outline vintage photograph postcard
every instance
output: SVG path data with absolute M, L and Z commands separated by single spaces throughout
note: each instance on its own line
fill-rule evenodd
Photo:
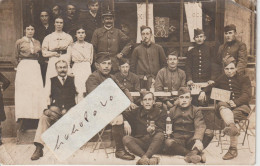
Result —
M 0 165 L 196 165 L 254 165 L 256 161 L 256 41 L 257 0 L 251 0 L 0 0 Z

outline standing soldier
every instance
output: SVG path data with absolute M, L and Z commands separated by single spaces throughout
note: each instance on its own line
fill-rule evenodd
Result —
M 94 32 L 96 29 L 101 27 L 102 21 L 101 23 L 101 18 L 99 10 L 99 4 L 98 0 L 89 0 L 88 3 L 88 8 L 89 10 L 84 17 L 84 21 L 83 19 L 79 20 L 83 23 L 83 27 L 85 28 L 86 32 L 86 41 L 91 42 L 92 36 Z
M 206 37 L 203 30 L 199 29 L 194 29 L 194 33 L 195 47 L 190 50 L 187 54 L 186 67 L 187 81 L 188 81 L 186 85 L 191 86 L 195 83 L 207 82 L 211 84 L 215 81 L 212 81 L 212 68 L 211 70 L 213 57 L 213 52 L 210 47 L 205 44 Z M 197 106 L 200 105 L 198 101 L 198 96 L 193 96 L 193 100 L 192 101 L 193 105 Z
M 40 19 L 41 23 L 36 27 L 35 34 L 35 38 L 39 40 L 41 44 L 46 36 L 50 34 L 54 31 L 54 25 L 50 23 L 50 12 L 46 9 L 45 9 L 41 11 L 40 15 Z M 41 68 L 41 72 L 43 80 L 43 84 L 45 85 L 45 81 L 47 68 L 48 64 L 48 58 L 42 56 L 42 54 L 39 55 L 39 61 L 38 59 Z
M 107 13 L 102 14 L 103 24 L 104 22 L 104 27 L 95 30 L 92 39 L 91 43 L 92 43 L 96 52 L 97 53 L 102 52 L 106 52 L 110 53 L 111 58 L 112 62 L 112 71 L 110 72 L 114 73 L 118 71 L 119 69 L 119 64 L 118 59 L 119 59 L 128 54 L 131 48 L 132 47 L 128 37 L 120 30 L 116 28 L 114 28 L 114 13 L 113 15 L 111 11 L 105 12 Z M 123 49 L 121 51 L 120 46 L 125 45 Z
M 144 89 L 150 90 L 152 83 L 154 80 L 159 70 L 163 67 L 167 65 L 166 61 L 166 57 L 163 49 L 160 45 L 153 43 L 152 43 L 151 39 L 152 35 L 152 31 L 150 27 L 146 26 L 142 26 L 141 28 L 142 44 L 136 47 L 133 52 L 131 60 L 131 70 L 136 74 L 137 74 L 143 83 L 147 81 L 147 85 L 142 85 L 142 83 L 141 84 L 141 88 L 146 88 Z
M 225 32 L 224 34 L 226 41 L 224 44 L 219 47 L 217 58 L 218 58 L 218 63 L 221 63 L 224 57 L 225 58 L 227 56 L 232 56 L 236 60 L 237 66 L 237 70 L 238 74 L 245 74 L 245 69 L 247 66 L 247 49 L 246 44 L 242 42 L 237 40 L 236 37 L 237 32 L 236 31 L 236 27 L 234 24 L 230 24 L 230 25 L 225 26 L 224 31 Z

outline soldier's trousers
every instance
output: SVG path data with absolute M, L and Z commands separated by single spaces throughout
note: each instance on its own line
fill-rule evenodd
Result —
M 193 140 L 193 135 L 186 135 L 182 133 L 174 133 L 173 136 L 173 138 L 166 139 L 165 141 L 165 145 L 164 150 L 167 154 L 174 155 L 180 155 L 184 156 L 190 152 L 195 142 L 194 138 Z M 202 142 L 204 149 L 207 147 L 213 138 L 214 135 L 212 130 L 206 129 Z
M 123 142 L 125 146 L 129 149 L 129 151 L 140 157 L 141 157 L 144 155 L 145 155 L 149 158 L 150 158 L 155 154 L 159 152 L 163 144 L 164 138 L 164 134 L 161 132 L 159 132 L 152 136 L 148 135 L 145 135 L 141 137 L 136 138 L 132 136 L 124 136 L 123 138 Z

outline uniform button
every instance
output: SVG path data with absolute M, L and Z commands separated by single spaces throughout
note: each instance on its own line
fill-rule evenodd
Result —
M 230 87 L 230 90 L 232 90 L 232 87 Z
M 198 51 L 201 52 L 201 50 Z
M 201 73 L 198 74 L 201 75 Z
M 184 119 L 183 122 L 185 121 Z
M 230 82 L 231 82 L 230 78 L 229 81 Z
M 201 67 L 201 65 L 198 66 Z
M 200 71 L 202 70 L 200 69 L 199 69 Z
M 231 84 L 228 85 L 231 86 Z
M 126 79 L 123 80 L 126 81 Z
M 183 114 L 185 113 L 183 112 L 182 112 Z
M 201 63 L 201 61 L 198 62 Z
M 232 98 L 235 99 L 235 97 Z
M 198 58 L 201 59 L 201 57 Z
M 230 49 L 230 47 L 227 48 Z
M 123 84 L 126 85 L 126 83 Z

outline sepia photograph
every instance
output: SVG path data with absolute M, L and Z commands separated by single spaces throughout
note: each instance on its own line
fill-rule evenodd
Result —
M 0 165 L 198 165 L 256 165 L 256 100 L 257 6 L 257 0 L 0 0 Z

